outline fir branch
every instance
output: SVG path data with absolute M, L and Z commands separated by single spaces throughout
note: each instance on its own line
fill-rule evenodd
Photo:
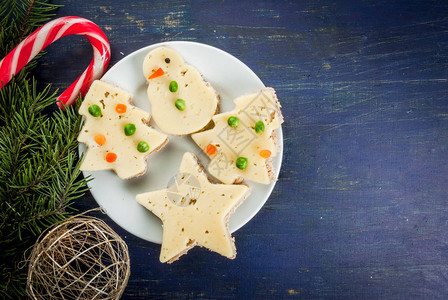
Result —
M 8 0 L 6 1 L 0 1 L 0 57 L 4 57 L 8 53 L 23 39 L 44 23 L 50 20 L 55 14 L 55 9 L 62 6 L 53 3 L 49 0 Z
M 68 209 L 73 201 L 87 191 L 86 179 L 80 179 L 79 161 L 77 154 L 77 143 L 76 138 L 79 132 L 81 119 L 76 112 L 77 107 L 68 108 L 64 111 L 58 111 L 50 118 L 40 113 L 44 108 L 42 102 L 52 106 L 55 102 L 55 94 L 40 98 L 38 105 L 32 106 L 27 104 L 33 101 L 24 101 L 22 105 L 15 108 L 17 112 L 13 117 L 15 121 L 1 128 L 2 133 L 14 131 L 13 135 L 0 134 L 0 179 L 2 183 L 0 189 L 2 197 L 0 215 L 2 222 L 0 226 L 1 246 L 3 254 L 0 267 L 2 271 L 1 289 L 0 293 L 12 290 L 16 291 L 23 290 L 16 286 L 12 289 L 11 285 L 20 283 L 23 289 L 26 281 L 16 280 L 23 271 L 18 270 L 12 263 L 22 260 L 21 253 L 33 243 L 40 232 L 55 223 L 62 221 L 69 213 Z M 30 99 L 32 95 L 40 96 L 35 92 L 35 85 L 28 82 L 24 99 Z M 14 86 L 9 85 L 0 91 L 0 98 L 4 98 L 5 94 L 9 94 L 8 87 L 23 95 L 23 91 Z M 14 135 L 20 136 L 14 139 Z
M 19 36 L 19 40 L 23 40 L 25 32 L 26 29 L 28 24 L 29 18 L 31 11 L 32 8 L 34 4 L 34 0 L 31 0 L 29 4 L 28 3 L 28 8 L 24 18 L 24 20 L 21 27 Z
M 38 92 L 36 80 L 30 78 L 31 72 L 36 65 L 36 60 L 44 54 L 40 54 L 0 90 L 0 250 L 0 298 L 18 298 L 26 295 L 25 288 L 28 270 L 18 268 L 18 262 L 26 259 L 25 250 L 34 244 L 39 234 L 48 227 L 62 221 L 71 214 L 71 203 L 87 191 L 86 179 L 80 177 L 77 136 L 81 127 L 81 118 L 77 113 L 80 103 L 80 99 L 75 107 L 59 110 L 49 116 L 44 114 L 50 106 L 55 105 L 56 94 L 50 92 L 50 85 Z M 9 0 L 0 2 L 0 59 L 10 51 L 26 36 L 53 16 L 56 6 L 48 0 Z

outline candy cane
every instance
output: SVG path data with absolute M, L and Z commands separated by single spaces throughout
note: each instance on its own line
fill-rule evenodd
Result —
M 59 107 L 63 107 L 62 102 L 67 106 L 72 105 L 79 94 L 84 95 L 94 80 L 100 78 L 108 66 L 110 58 L 110 46 L 106 36 L 100 28 L 92 22 L 86 19 L 72 16 L 59 18 L 47 23 L 35 31 L 18 45 L 4 58 L 0 62 L 0 89 L 10 81 L 12 77 L 16 74 L 43 49 L 58 39 L 68 35 L 83 35 L 89 40 L 93 48 L 93 58 L 86 70 L 81 75 L 76 81 L 57 98 Z

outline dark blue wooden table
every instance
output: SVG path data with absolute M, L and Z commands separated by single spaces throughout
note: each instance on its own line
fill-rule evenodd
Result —
M 101 216 L 124 238 L 130 248 L 131 260 L 131 276 L 123 299 L 172 298 L 216 298 L 261 299 L 268 298 L 411 299 L 448 299 L 448 2 L 444 1 L 279 1 L 106 1 L 64 0 L 56 16 L 76 15 L 90 19 L 98 24 L 109 38 L 112 49 L 111 66 L 136 49 L 162 41 L 183 40 L 205 43 L 223 49 L 243 61 L 269 86 L 274 87 L 283 106 L 284 159 L 278 183 L 266 205 L 247 225 L 235 233 L 238 254 L 235 260 L 228 260 L 204 249 L 196 248 L 172 265 L 161 264 L 158 259 L 160 246 L 142 240 L 127 233 L 105 216 Z M 91 59 L 91 49 L 87 40 L 80 37 L 67 37 L 52 45 L 41 62 L 37 79 L 63 89 L 79 75 Z M 96 207 L 96 202 L 89 194 L 76 204 L 80 210 Z

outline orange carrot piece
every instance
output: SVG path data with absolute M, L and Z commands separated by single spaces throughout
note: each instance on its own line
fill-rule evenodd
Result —
M 261 157 L 266 159 L 270 157 L 271 155 L 271 151 L 269 150 L 261 150 L 259 154 L 260 154 Z
M 106 137 L 102 134 L 96 134 L 94 137 L 95 142 L 99 145 L 104 145 L 106 141 Z
M 121 114 L 126 112 L 127 108 L 127 106 L 123 104 L 120 103 L 116 105 L 115 110 L 116 112 Z
M 215 145 L 211 144 L 209 144 L 206 148 L 206 152 L 208 155 L 212 155 L 216 154 L 217 150 L 217 147 Z
M 153 74 L 148 77 L 148 79 L 153 79 L 164 75 L 165 73 L 162 68 L 160 68 L 156 70 Z
M 115 161 L 117 159 L 117 155 L 115 153 L 109 152 L 111 153 L 107 153 L 105 158 L 107 162 L 111 163 Z

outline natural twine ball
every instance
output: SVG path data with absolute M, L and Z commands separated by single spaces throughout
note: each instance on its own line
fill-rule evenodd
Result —
M 112 229 L 101 220 L 93 217 L 73 217 L 51 230 L 39 241 L 35 245 L 31 254 L 28 274 L 27 289 L 29 296 L 35 299 L 119 299 L 127 284 L 130 274 L 130 262 L 127 244 Z

